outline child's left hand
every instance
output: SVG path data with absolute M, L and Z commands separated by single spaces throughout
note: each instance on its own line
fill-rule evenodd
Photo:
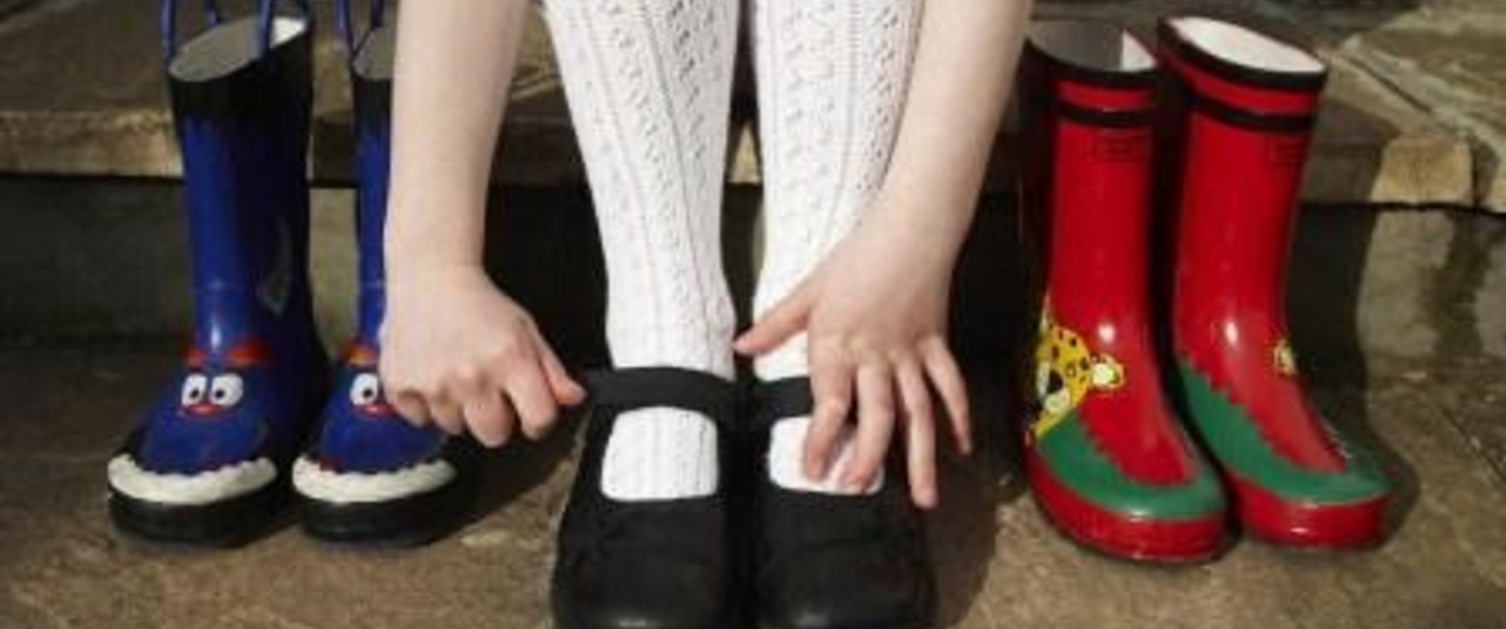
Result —
M 808 334 L 810 375 L 815 406 L 804 454 L 805 474 L 814 479 L 822 478 L 829 467 L 840 431 L 855 406 L 858 418 L 853 459 L 840 482 L 855 491 L 870 486 L 882 469 L 897 423 L 903 428 L 912 501 L 924 509 L 938 504 L 935 457 L 936 437 L 933 386 L 950 417 L 950 428 L 960 452 L 971 452 L 971 435 L 965 382 L 947 344 L 947 314 L 956 247 L 913 217 L 924 212 L 884 212 L 880 206 L 829 255 L 798 288 L 769 311 L 735 342 L 738 353 L 753 355 L 768 353 L 802 331 Z

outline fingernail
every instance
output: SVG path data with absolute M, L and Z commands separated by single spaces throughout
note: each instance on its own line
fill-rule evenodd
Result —
M 818 482 L 821 480 L 820 475 L 816 467 L 808 463 L 803 467 L 803 473 L 807 480 L 814 482 Z

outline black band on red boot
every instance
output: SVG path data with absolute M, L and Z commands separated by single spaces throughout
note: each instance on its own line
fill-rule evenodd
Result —
M 1231 105 L 1215 97 L 1199 94 L 1187 88 L 1185 84 L 1178 83 L 1189 106 L 1194 110 L 1231 125 L 1255 131 L 1290 134 L 1303 134 L 1310 133 L 1316 125 L 1316 116 L 1312 114 L 1275 114 L 1254 112 Z
M 929 626 L 934 615 L 935 587 L 929 563 L 921 519 L 907 496 L 901 473 L 890 474 L 877 494 L 850 496 L 788 490 L 775 485 L 763 468 L 766 457 L 760 459 L 760 478 L 754 483 L 754 524 L 756 528 L 753 565 L 756 612 L 760 627 L 767 629 L 840 629 L 870 627 L 905 629 Z M 813 403 L 809 380 L 803 377 L 758 384 L 753 390 L 754 422 L 764 433 L 780 419 L 811 415 Z

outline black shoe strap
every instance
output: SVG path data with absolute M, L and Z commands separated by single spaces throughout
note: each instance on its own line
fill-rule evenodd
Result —
M 809 377 L 793 377 L 756 384 L 753 389 L 752 398 L 755 410 L 754 416 L 755 428 L 762 430 L 767 430 L 780 420 L 788 418 L 810 416 L 815 406 Z
M 640 367 L 591 372 L 585 375 L 591 403 L 624 411 L 655 407 L 677 408 L 702 414 L 719 424 L 725 424 L 735 415 L 738 405 L 738 390 L 732 382 L 717 376 L 700 371 L 671 367 Z

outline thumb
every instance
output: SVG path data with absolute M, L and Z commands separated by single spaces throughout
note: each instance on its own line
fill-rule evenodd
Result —
M 802 285 L 765 313 L 751 327 L 736 339 L 734 347 L 738 353 L 746 355 L 760 355 L 770 352 L 806 328 L 814 301 L 806 283 Z

